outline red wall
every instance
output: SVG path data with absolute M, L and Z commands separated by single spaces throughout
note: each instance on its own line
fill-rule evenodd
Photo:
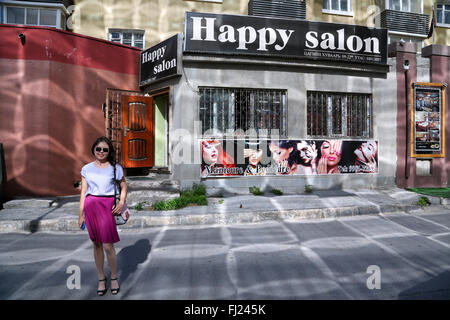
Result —
M 430 58 L 431 68 L 431 82 L 438 83 L 443 83 L 450 84 L 450 46 L 431 45 L 422 49 L 422 56 Z M 450 89 L 447 85 L 445 97 L 445 137 L 445 158 L 439 158 L 440 162 L 438 163 L 441 169 L 442 175 L 440 180 L 441 186 L 448 186 L 450 178 L 450 95 L 449 93 Z
M 416 164 L 417 158 L 411 157 L 411 133 L 410 122 L 412 101 L 411 100 L 411 83 L 417 81 L 416 58 L 416 48 L 414 43 L 406 43 L 402 46 L 397 43 L 389 46 L 390 56 L 395 56 L 397 65 L 397 119 L 397 160 L 396 181 L 397 187 L 447 187 L 450 174 L 450 114 L 448 94 L 448 87 L 446 91 L 446 109 L 445 118 L 446 128 L 445 135 L 446 141 L 445 146 L 446 152 L 445 157 L 431 159 L 431 175 L 425 176 L 416 175 Z M 422 49 L 422 56 L 431 59 L 431 67 L 430 78 L 431 82 L 442 83 L 450 83 L 450 72 L 449 68 L 450 54 L 450 47 L 432 45 Z M 410 67 L 406 74 L 403 67 L 405 60 L 409 60 Z M 405 89 L 405 80 L 409 85 Z
M 5 25 L 0 25 L 0 95 L 0 142 L 4 145 L 7 174 L 6 199 L 18 196 L 51 196 L 76 194 L 80 192 L 73 187 L 74 182 L 80 179 L 80 172 L 82 165 L 93 160 L 90 149 L 92 143 L 97 137 L 105 134 L 102 105 L 105 101 L 107 88 L 117 88 L 125 90 L 138 90 L 139 64 L 139 49 L 51 28 Z M 18 36 L 22 32 L 26 38 L 23 45 Z

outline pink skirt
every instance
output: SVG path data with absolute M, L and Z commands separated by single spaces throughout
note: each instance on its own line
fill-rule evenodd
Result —
M 89 195 L 85 198 L 84 206 L 85 220 L 87 229 L 91 240 L 98 243 L 115 243 L 120 241 L 114 217 L 112 213 L 112 208 L 114 204 L 114 197 L 100 197 Z

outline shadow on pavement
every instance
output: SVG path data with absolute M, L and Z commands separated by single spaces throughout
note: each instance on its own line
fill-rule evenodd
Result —
M 151 250 L 151 245 L 149 239 L 142 239 L 137 241 L 134 245 L 126 247 L 121 250 L 118 255 L 118 271 L 121 281 L 125 282 L 129 276 L 133 274 L 137 270 L 137 266 L 142 263 L 146 261 Z
M 401 300 L 450 300 L 450 271 L 446 271 L 438 276 L 404 291 L 399 294 L 398 299 Z

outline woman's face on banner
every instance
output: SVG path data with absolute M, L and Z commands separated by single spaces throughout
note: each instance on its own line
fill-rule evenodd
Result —
M 377 145 L 375 141 L 367 141 L 369 142 L 362 143 L 360 147 L 357 148 L 354 152 L 358 160 L 365 162 L 369 162 L 372 159 L 374 159 L 377 153 Z
M 272 153 L 272 156 L 276 163 L 280 164 L 283 161 L 289 158 L 290 153 L 293 151 L 293 148 L 291 147 L 287 149 L 283 148 L 280 147 L 273 143 L 270 143 L 269 148 Z
M 337 140 L 329 141 L 327 140 L 322 143 L 321 149 L 322 157 L 325 157 L 327 160 L 327 166 L 336 166 L 339 162 L 341 159 L 341 150 L 342 142 L 341 140 Z
M 219 154 L 218 147 L 219 144 L 215 142 L 213 143 L 209 143 L 211 142 L 204 141 L 203 144 L 203 159 L 208 165 L 215 164 L 217 163 Z
M 258 149 L 256 150 L 251 150 L 249 156 L 249 163 L 254 166 L 258 165 L 262 158 L 263 153 L 262 149 Z

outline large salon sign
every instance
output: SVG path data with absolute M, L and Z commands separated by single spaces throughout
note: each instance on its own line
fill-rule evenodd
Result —
M 153 83 L 169 79 L 170 78 L 181 75 L 182 37 L 181 33 L 176 35 L 149 48 L 141 52 L 140 57 L 140 78 L 139 83 L 141 87 Z
M 300 20 L 291 20 L 251 16 L 214 14 L 206 13 L 186 12 L 186 18 L 184 51 L 191 52 L 262 55 L 282 57 L 291 57 L 380 64 L 387 64 L 387 29 L 368 28 L 363 26 L 328 23 Z

